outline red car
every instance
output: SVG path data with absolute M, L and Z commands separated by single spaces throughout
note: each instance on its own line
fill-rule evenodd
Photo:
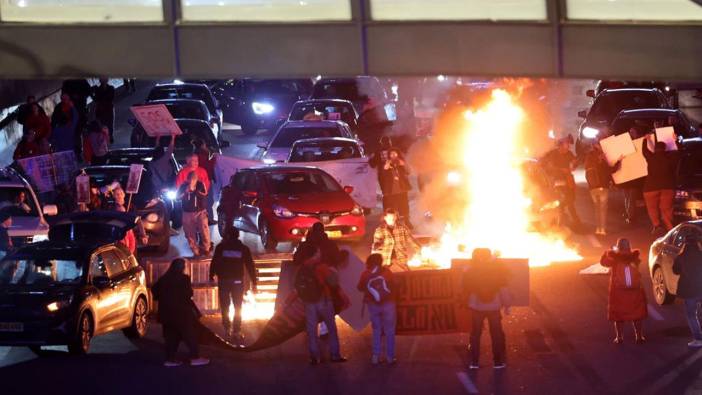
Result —
M 310 167 L 293 167 L 272 166 L 257 168 L 241 169 L 235 175 L 231 184 L 222 190 L 218 213 L 221 234 L 226 225 L 232 224 L 242 231 L 258 234 L 265 249 L 274 250 L 280 241 L 300 241 L 311 226 L 318 221 L 324 224 L 326 232 L 331 239 L 356 241 L 365 235 L 365 219 L 362 207 L 351 198 L 352 187 L 343 187 L 331 176 L 318 168 Z

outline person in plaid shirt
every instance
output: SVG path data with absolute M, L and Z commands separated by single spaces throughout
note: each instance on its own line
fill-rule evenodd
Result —
M 410 246 L 417 251 L 421 248 L 412 236 L 408 227 L 398 221 L 399 215 L 396 209 L 390 208 L 384 211 L 383 223 L 375 230 L 372 248 L 372 253 L 380 253 L 383 257 L 383 265 L 389 267 L 392 272 L 409 271 L 408 263 L 410 256 Z

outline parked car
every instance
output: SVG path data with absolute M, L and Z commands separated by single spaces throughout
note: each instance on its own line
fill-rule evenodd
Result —
M 139 191 L 130 198 L 131 204 L 135 210 L 134 213 L 140 217 L 142 225 L 149 239 L 147 244 L 142 244 L 139 239 L 136 246 L 141 249 L 155 249 L 160 253 L 166 253 L 170 245 L 170 219 L 168 207 L 164 202 L 165 198 L 160 191 L 154 191 L 148 170 L 143 168 Z M 101 188 L 117 181 L 125 189 L 129 176 L 130 166 L 109 166 L 90 166 L 83 169 L 90 178 L 91 182 Z
M 56 205 L 49 205 L 41 206 L 29 182 L 13 169 L 8 167 L 0 170 L 0 209 L 6 208 L 11 211 L 12 224 L 8 232 L 15 247 L 21 246 L 25 244 L 48 239 L 49 226 L 44 217 L 56 215 L 58 211 Z M 20 195 L 24 198 L 23 202 L 20 201 Z
M 616 116 L 623 110 L 664 108 L 665 109 L 671 108 L 665 96 L 657 89 L 648 89 L 627 88 L 623 89 L 606 89 L 594 98 L 593 103 L 589 111 L 581 111 L 577 114 L 584 119 L 579 128 L 575 148 L 578 156 L 584 155 L 588 146 L 595 142 L 604 128 L 609 127 Z
M 627 132 L 633 127 L 637 127 L 644 132 L 654 132 L 656 122 L 661 123 L 668 124 L 668 120 L 671 118 L 675 120 L 673 126 L 677 135 L 684 138 L 698 137 L 698 132 L 696 127 L 682 111 L 675 109 L 637 109 L 635 110 L 624 110 L 620 112 L 612 122 L 610 126 L 610 130 L 612 134 L 617 135 Z
M 215 95 L 222 105 L 224 116 L 226 122 L 240 125 L 245 135 L 253 135 L 260 129 L 275 129 L 286 120 L 294 103 L 299 100 L 309 97 L 312 87 L 312 79 L 232 79 L 224 82 L 216 86 L 214 90 Z
M 127 249 L 114 242 L 123 238 L 126 232 L 135 226 L 136 217 L 130 214 L 113 212 L 73 213 L 59 218 L 52 226 L 47 240 L 22 247 L 0 261 L 0 346 L 25 346 L 42 356 L 41 346 L 56 345 L 67 345 L 71 354 L 83 354 L 88 353 L 92 337 L 121 329 L 128 337 L 139 338 L 146 334 L 150 300 L 144 271 Z
M 365 219 L 363 209 L 349 195 L 353 188 L 342 186 L 330 175 L 318 168 L 271 166 L 238 170 L 232 181 L 231 189 L 241 192 L 236 194 L 223 193 L 218 209 L 218 216 L 221 229 L 230 224 L 245 232 L 258 234 L 264 247 L 269 250 L 274 250 L 279 242 L 286 241 L 299 242 L 310 227 L 317 222 L 323 223 L 328 236 L 333 239 L 344 240 L 360 240 L 365 233 Z M 225 207 L 236 207 L 234 218 L 226 218 Z
M 378 78 L 370 76 L 358 76 L 351 78 L 322 78 L 315 83 L 310 99 L 339 99 L 351 102 L 355 108 L 357 113 L 362 114 L 370 102 L 376 105 L 382 106 L 386 109 L 388 120 L 395 121 L 395 107 L 386 90 Z
M 660 305 L 669 304 L 675 300 L 679 276 L 673 273 L 672 267 L 675 259 L 679 254 L 687 237 L 692 236 L 702 237 L 702 221 L 696 220 L 682 223 L 676 226 L 665 235 L 657 239 L 651 246 L 649 252 L 649 258 L 648 262 L 652 280 L 653 293 L 656 303 Z
M 152 88 L 147 97 L 147 102 L 152 102 L 157 100 L 176 99 L 192 99 L 199 100 L 205 103 L 210 113 L 214 115 L 217 119 L 218 130 L 222 130 L 223 115 L 219 103 L 208 86 L 204 84 L 196 83 L 191 83 L 175 82 L 173 83 L 164 83 L 158 84 Z
M 176 139 L 174 156 L 179 163 L 184 163 L 187 156 L 193 152 L 193 148 L 192 141 L 196 139 L 204 141 L 211 153 L 221 154 L 221 148 L 229 147 L 229 141 L 218 141 L 214 132 L 210 125 L 203 121 L 191 119 L 175 119 L 176 122 L 179 126 L 183 134 L 177 136 Z M 132 129 L 131 142 L 131 147 L 154 147 L 156 144 L 155 138 L 148 136 L 142 127 L 138 124 Z
M 314 99 L 310 100 L 297 101 L 293 106 L 288 117 L 288 121 L 302 121 L 316 116 L 323 120 L 337 120 L 345 122 L 353 132 L 357 133 L 358 125 L 358 113 L 351 102 L 346 100 L 334 99 Z
M 296 140 L 327 137 L 332 137 L 355 138 L 355 136 L 346 123 L 339 121 L 289 121 L 282 124 L 268 143 L 259 144 L 258 147 L 264 149 L 262 160 L 266 163 L 270 164 L 278 162 L 284 162 L 289 157 L 291 149 Z
M 594 98 L 604 90 L 607 89 L 636 88 L 658 89 L 668 98 L 668 102 L 676 109 L 678 106 L 678 91 L 675 86 L 662 81 L 631 81 L 609 80 L 602 80 L 598 81 L 594 90 L 586 90 L 586 96 Z
M 673 205 L 675 222 L 678 222 L 702 219 L 702 137 L 683 140 L 679 145 L 679 150 L 680 160 L 677 171 L 676 182 L 677 183 Z
M 221 124 L 218 114 L 210 112 L 207 106 L 202 100 L 190 99 L 168 99 L 164 100 L 155 100 L 146 102 L 146 104 L 152 105 L 161 104 L 165 105 L 174 119 L 195 119 L 207 122 L 211 127 L 216 137 L 220 140 L 221 134 Z

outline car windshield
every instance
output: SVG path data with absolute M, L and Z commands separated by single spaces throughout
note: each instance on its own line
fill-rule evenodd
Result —
M 621 111 L 625 109 L 665 108 L 665 103 L 662 102 L 657 94 L 645 91 L 636 91 L 634 92 L 620 92 L 600 95 L 595 101 L 587 118 L 591 118 L 610 121 Z
M 4 187 L 0 189 L 0 209 L 6 208 L 11 211 L 12 216 L 33 217 L 39 216 L 39 212 L 34 200 L 28 188 L 22 187 Z
M 246 92 L 248 96 L 259 95 L 298 95 L 303 93 L 306 89 L 303 82 L 296 80 L 281 80 L 273 79 L 271 80 L 264 80 L 250 81 L 246 86 Z
M 302 103 L 294 106 L 290 115 L 290 120 L 308 120 L 312 119 L 331 120 L 340 120 L 350 125 L 356 122 L 356 115 L 352 106 L 330 103 Z
M 324 161 L 339 160 L 355 158 L 361 158 L 361 153 L 357 143 L 349 141 L 321 141 L 323 142 L 296 143 L 291 153 L 290 162 L 309 162 Z
M 186 102 L 173 102 L 165 104 L 171 114 L 173 118 L 180 119 L 196 119 L 208 121 L 205 111 L 206 109 L 200 103 Z
M 217 145 L 215 139 L 209 126 L 200 122 L 194 125 L 193 124 L 178 122 L 178 124 L 183 134 L 176 136 L 175 147 L 176 151 L 185 151 L 189 153 L 193 151 L 193 146 L 192 142 L 195 140 L 202 140 L 210 147 L 216 147 Z M 147 136 L 145 146 L 156 146 L 156 138 Z
M 332 192 L 336 192 L 342 190 L 337 182 L 329 176 L 324 173 L 316 171 L 304 171 L 294 172 L 286 171 L 288 172 L 270 173 L 266 175 L 265 179 L 272 194 L 294 195 Z
M 332 98 L 353 101 L 357 101 L 361 99 L 361 95 L 359 92 L 358 87 L 355 81 L 335 81 L 333 82 L 325 82 L 317 83 L 314 87 L 313 97 L 322 99 L 327 98 Z
M 56 285 L 74 285 L 79 283 L 83 274 L 83 266 L 78 260 L 69 260 L 42 258 L 38 259 L 29 257 L 26 259 L 7 259 L 0 262 L 0 285 L 35 285 L 39 286 Z
M 276 148 L 280 148 L 291 147 L 295 141 L 305 139 L 329 137 L 347 137 L 341 135 L 340 129 L 336 127 L 286 127 L 279 132 L 271 144 L 271 147 Z
M 148 101 L 174 99 L 191 99 L 203 101 L 211 110 L 214 106 L 214 103 L 210 94 L 210 93 L 206 87 L 177 87 L 168 86 L 164 87 L 156 87 L 149 92 Z
M 90 181 L 99 187 L 105 186 L 115 181 L 119 182 L 123 189 L 126 188 L 129 177 L 129 168 L 125 168 L 118 171 L 110 171 L 104 172 L 87 169 L 87 173 L 90 177 Z M 153 185 L 146 169 L 144 169 L 142 175 L 139 186 L 138 192 L 133 196 L 133 200 L 136 205 L 140 207 L 144 205 L 157 195 L 153 192 Z M 107 202 L 111 204 L 112 200 L 111 197 L 108 197 Z

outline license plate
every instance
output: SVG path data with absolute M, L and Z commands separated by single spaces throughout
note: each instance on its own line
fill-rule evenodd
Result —
M 23 332 L 24 328 L 23 327 L 23 323 L 17 322 L 0 322 L 0 332 Z
M 325 231 L 325 232 L 329 238 L 338 238 L 342 237 L 342 232 L 340 231 Z

